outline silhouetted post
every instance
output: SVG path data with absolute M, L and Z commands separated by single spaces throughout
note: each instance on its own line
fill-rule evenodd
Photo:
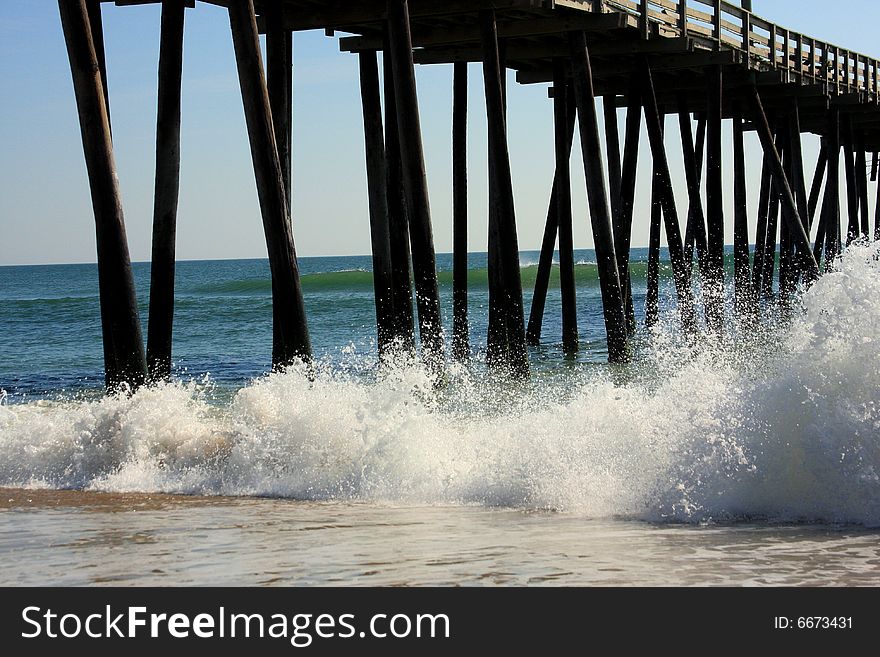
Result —
M 284 19 L 281 2 L 268 2 L 265 9 L 266 31 L 267 84 L 275 134 L 276 144 L 282 171 L 288 206 L 292 208 L 292 117 L 293 53 L 292 32 L 284 27 Z
M 792 244 L 789 226 L 792 220 L 790 214 L 791 210 L 783 205 L 781 208 L 783 219 L 779 226 L 779 247 L 778 300 L 784 309 L 788 309 L 791 295 L 794 289 L 795 281 Z M 793 164 L 792 145 L 793 141 L 791 137 L 792 128 L 790 116 L 788 121 L 784 121 L 780 128 L 784 148 L 781 155 L 786 177 L 793 189 L 795 188 L 795 174 Z
M 615 218 L 615 249 L 618 262 L 618 270 L 622 279 L 623 291 L 626 296 L 626 312 L 629 333 L 634 332 L 636 328 L 632 295 L 631 275 L 629 263 L 630 258 L 633 215 L 642 112 L 639 80 L 635 78 L 631 84 L 628 101 L 625 132 L 624 153 L 621 178 L 620 201 L 618 205 L 618 214 Z
M 417 94 L 407 0 L 388 0 L 389 42 L 396 99 L 398 131 L 400 142 L 402 180 L 407 204 L 412 260 L 422 348 L 425 355 L 436 360 L 436 365 L 443 361 L 444 348 L 436 270 L 436 263 Z
M 876 196 L 875 209 L 875 216 L 874 233 L 873 237 L 874 241 L 880 240 L 880 182 L 878 182 L 878 188 Z
M 360 51 L 359 56 L 360 84 L 364 123 L 365 145 L 374 287 L 377 324 L 378 346 L 380 357 L 387 354 L 395 339 L 391 253 L 386 188 L 385 150 L 377 57 L 376 51 Z
M 707 275 L 703 282 L 704 299 L 706 306 L 707 327 L 719 335 L 723 332 L 724 318 L 724 219 L 722 173 L 722 70 L 720 66 L 713 66 L 706 69 L 708 90 L 707 113 L 707 167 L 706 171 L 707 223 Z
M 554 62 L 554 122 L 556 165 L 556 189 L 559 241 L 560 282 L 562 305 L 562 342 L 564 354 L 575 354 L 578 349 L 578 335 L 576 301 L 576 290 L 573 245 L 570 164 L 570 144 L 568 137 L 569 88 L 565 61 L 557 58 Z
M 282 167 L 279 159 L 254 10 L 253 0 L 233 0 L 228 7 L 230 23 L 262 217 L 271 269 L 275 326 L 273 344 L 273 367 L 282 368 L 297 359 L 311 359 L 311 347 L 301 287 Z
M 701 222 L 696 221 L 696 216 L 689 211 L 686 226 L 684 248 L 685 260 L 689 263 L 693 263 L 693 253 L 695 245 L 697 250 L 701 277 L 706 278 L 707 250 L 707 242 L 705 220 Z M 699 115 L 697 121 L 697 129 L 694 149 L 695 153 L 695 166 L 698 184 L 702 182 L 702 168 L 706 137 L 706 119 L 704 115 Z
M 789 148 L 791 156 L 790 179 L 793 189 L 797 208 L 809 247 L 810 219 L 809 201 L 807 197 L 801 138 L 800 110 L 798 101 L 795 97 L 791 102 L 789 134 Z M 805 261 L 803 256 L 794 252 L 792 240 L 791 247 L 794 269 L 794 279 L 792 283 L 792 291 L 799 277 L 809 270 L 809 261 Z
M 542 245 L 539 259 L 526 336 L 528 344 L 539 345 L 541 337 L 543 318 L 558 230 L 558 217 L 556 183 L 557 173 L 554 177 L 553 187 L 542 241 Z M 567 147 L 570 159 L 571 154 L 576 116 L 573 93 L 568 93 L 568 106 Z
M 870 235 L 870 224 L 868 190 L 867 169 L 867 160 L 866 156 L 864 134 L 861 129 L 854 134 L 854 142 L 856 153 L 855 171 L 858 193 L 860 221 L 860 234 L 867 239 Z
M 124 383 L 136 388 L 145 381 L 147 370 L 116 170 L 104 91 L 85 0 L 59 0 L 59 9 L 71 70 L 96 225 L 98 271 L 106 383 L 109 389 Z
M 467 62 L 456 62 L 454 66 L 453 113 L 453 311 L 453 357 L 460 361 L 468 360 L 470 354 L 468 311 L 468 189 L 467 158 L 468 66 Z
M 782 204 L 790 210 L 786 215 L 793 224 L 789 226 L 795 247 L 803 260 L 806 282 L 811 282 L 818 277 L 818 267 L 812 254 L 809 239 L 805 232 L 803 223 L 800 218 L 791 189 L 785 175 L 783 166 L 775 147 L 767 118 L 756 86 L 751 86 L 751 99 L 755 116 L 755 125 L 765 153 L 770 152 L 770 162 L 781 196 Z
M 651 209 L 647 268 L 646 277 L 645 325 L 649 328 L 655 326 L 659 318 L 659 278 L 662 218 L 662 191 L 661 187 L 662 183 L 656 162 L 652 165 Z M 661 113 L 661 120 L 665 120 L 665 115 Z
M 808 202 L 808 227 L 812 228 L 819 200 L 822 185 L 827 167 L 827 146 L 824 136 L 821 140 L 821 146 L 811 186 Z
M 102 0 L 86 0 L 89 25 L 95 50 L 98 66 L 100 73 L 104 101 L 112 138 L 112 123 L 110 111 L 108 78 L 107 74 L 102 15 L 101 8 Z
M 629 359 L 627 340 L 628 333 L 621 285 L 617 264 L 612 226 L 605 183 L 590 61 L 585 35 L 581 32 L 570 32 L 569 41 L 572 61 L 574 85 L 591 219 L 602 296 L 610 362 L 622 362 Z
M 155 180 L 147 356 L 150 378 L 154 381 L 167 380 L 171 375 L 175 279 L 175 255 L 176 227 L 179 193 L 181 111 L 181 86 L 182 74 L 185 6 L 183 0 L 165 0 L 162 5 L 158 84 L 158 97 Z
M 613 219 L 618 216 L 621 193 L 621 182 L 622 175 L 618 120 L 616 103 L 617 97 L 613 95 L 605 95 L 603 99 L 603 110 L 606 138 L 606 147 L 608 167 L 610 202 Z
M 772 179 L 764 257 L 761 293 L 763 298 L 768 299 L 773 298 L 773 282 L 776 265 L 777 236 L 779 229 L 780 196 L 778 178 L 774 175 Z
M 766 153 L 763 158 L 763 162 L 758 204 L 755 246 L 753 261 L 752 285 L 756 298 L 762 288 L 768 233 L 768 224 L 770 208 L 770 196 L 773 189 L 772 176 L 769 161 L 769 157 Z
M 694 235 L 700 235 L 705 242 L 705 235 L 702 230 L 705 226 L 705 217 L 702 203 L 700 185 L 700 172 L 695 153 L 690 114 L 687 109 L 685 97 L 681 96 L 679 100 L 679 124 L 689 201 L 688 222 L 688 227 Z M 700 266 L 701 276 L 705 276 L 704 266 L 706 262 L 705 253 L 705 246 L 701 249 Z M 689 256 L 687 251 L 684 256 L 685 263 L 688 268 L 692 268 L 693 258 L 692 259 L 693 241 Z
M 682 324 L 686 330 L 692 330 L 694 326 L 694 313 L 691 284 L 691 274 L 692 264 L 685 262 L 678 216 L 665 146 L 660 113 L 657 103 L 651 71 L 646 62 L 644 62 L 643 76 L 644 90 L 643 97 L 647 128 L 656 174 L 660 178 L 656 182 L 661 204 L 665 230 Z
M 508 150 L 501 66 L 499 56 L 495 14 L 493 10 L 485 10 L 480 13 L 481 39 L 484 58 L 483 63 L 489 138 L 490 175 L 495 189 L 495 209 L 489 213 L 489 244 L 496 249 L 495 258 L 489 259 L 489 295 L 495 297 L 497 313 L 490 320 L 487 349 L 487 359 L 490 365 L 503 367 L 520 376 L 528 376 L 529 369 L 525 338 L 525 329 L 521 280 L 512 183 Z
M 825 225 L 825 269 L 829 271 L 835 258 L 839 256 L 841 251 L 840 236 L 840 191 L 839 187 L 840 129 L 840 115 L 838 106 L 831 104 L 828 115 L 827 141 L 828 151 L 828 169 L 826 177 L 826 186 L 822 212 Z
M 385 105 L 385 142 L 387 183 L 386 192 L 389 220 L 392 272 L 395 339 L 402 351 L 412 353 L 415 349 L 413 298 L 411 267 L 410 239 L 405 195 L 403 188 L 397 115 L 397 107 L 389 49 L 387 42 L 383 56 Z
M 848 115 L 842 124 L 843 138 L 844 166 L 846 181 L 848 220 L 847 237 L 847 246 L 858 237 L 860 232 L 859 209 L 859 198 L 858 181 L 856 176 L 853 145 L 851 120 Z
M 743 120 L 742 116 L 737 112 L 733 119 L 734 175 L 734 271 L 735 303 L 737 312 L 741 314 L 747 311 L 754 301 L 751 284 L 746 178 L 746 168 L 744 147 Z

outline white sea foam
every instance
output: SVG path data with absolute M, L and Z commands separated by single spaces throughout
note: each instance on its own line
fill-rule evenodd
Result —
M 536 383 L 521 393 L 453 372 L 450 391 L 435 394 L 425 373 L 414 367 L 391 368 L 377 382 L 341 372 L 319 371 L 313 381 L 303 371 L 292 371 L 258 380 L 238 391 L 229 403 L 211 403 L 210 388 L 201 383 L 175 384 L 103 400 L 0 404 L 0 485 L 231 495 L 274 495 L 299 499 L 380 501 L 403 504 L 473 504 L 555 509 L 599 517 L 617 516 L 686 522 L 739 519 L 880 524 L 880 281 L 879 244 L 851 247 L 834 272 L 822 277 L 803 297 L 789 326 L 762 337 L 732 334 L 725 349 L 706 349 L 695 355 L 657 334 L 653 360 L 626 385 L 596 374 L 557 379 L 547 387 Z

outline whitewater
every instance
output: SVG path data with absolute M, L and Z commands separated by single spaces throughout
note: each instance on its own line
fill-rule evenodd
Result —
M 675 331 L 674 312 L 644 341 L 637 364 L 624 371 L 605 368 L 540 371 L 528 385 L 495 380 L 475 368 L 451 367 L 444 386 L 438 388 L 421 366 L 395 362 L 381 368 L 321 366 L 258 377 L 226 396 L 216 394 L 208 377 L 102 398 L 62 398 L 0 404 L 0 486 L 19 489 L 181 494 L 241 498 L 264 497 L 327 505 L 366 505 L 370 508 L 427 508 L 551 513 L 553 517 L 698 525 L 736 523 L 811 523 L 880 526 L 880 352 L 880 244 L 852 246 L 834 268 L 795 301 L 789 317 L 760 330 L 732 326 L 720 344 L 695 344 Z

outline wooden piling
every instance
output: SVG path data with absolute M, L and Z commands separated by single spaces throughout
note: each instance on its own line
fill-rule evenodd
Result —
M 852 127 L 851 116 L 846 116 L 842 123 L 842 141 L 844 157 L 844 166 L 846 185 L 848 218 L 847 235 L 846 242 L 847 246 L 859 237 L 860 231 L 859 206 L 859 196 L 858 181 L 855 168 L 855 155 L 853 145 Z
M 150 377 L 153 381 L 167 380 L 171 375 L 175 277 L 175 255 L 176 227 L 179 192 L 181 111 L 181 86 L 182 76 L 185 6 L 183 0 L 165 0 L 162 5 L 159 65 L 155 179 L 147 358 Z
M 444 347 L 432 227 L 413 59 L 412 41 L 407 0 L 387 0 L 390 51 L 397 109 L 398 134 L 400 142 L 402 181 L 407 204 L 411 253 L 423 355 L 437 366 L 444 360 Z
M 102 0 L 87 0 L 87 11 L 89 20 L 89 24 L 101 79 L 104 101 L 112 138 L 112 123 L 109 98 L 109 87 L 107 74 L 106 59 L 103 29 L 103 21 L 101 8 Z
M 377 57 L 376 51 L 368 50 L 359 52 L 359 69 L 365 140 L 365 150 L 369 207 L 374 290 L 377 325 L 377 343 L 380 357 L 387 355 L 395 341 L 395 324 L 390 236 L 386 187 L 385 150 Z
M 703 281 L 703 292 L 706 309 L 707 328 L 717 334 L 722 334 L 724 323 L 724 222 L 722 168 L 722 66 L 713 66 L 706 70 L 708 94 L 707 106 L 706 195 L 707 241 L 707 254 L 706 277 Z
M 768 234 L 768 226 L 770 210 L 770 196 L 773 190 L 772 175 L 768 155 L 764 153 L 757 216 L 755 246 L 752 270 L 752 285 L 756 298 L 762 289 L 764 267 L 766 260 L 766 253 Z
M 701 277 L 705 278 L 707 259 L 707 241 L 705 220 L 699 222 L 689 208 L 685 236 L 684 252 L 686 262 L 693 263 L 693 253 L 696 246 Z M 702 181 L 703 158 L 705 149 L 706 127 L 706 116 L 700 115 L 697 121 L 697 129 L 694 147 L 695 155 L 695 166 L 698 184 Z
M 494 296 L 496 312 L 490 319 L 487 348 L 487 360 L 491 366 L 500 367 L 519 376 L 527 376 L 529 372 L 528 357 L 525 341 L 525 328 L 520 267 L 513 194 L 507 138 L 502 77 L 503 73 L 500 64 L 496 20 L 494 10 L 480 11 L 480 31 L 484 57 L 483 62 L 489 141 L 490 174 L 495 191 L 495 207 L 489 210 L 489 238 L 490 250 L 497 249 L 489 258 L 489 283 L 490 305 Z
M 275 140 L 275 132 L 262 61 L 253 0 L 232 0 L 228 6 L 229 17 L 259 199 L 270 264 L 272 283 L 275 326 L 273 342 L 273 367 L 281 369 L 296 359 L 311 359 L 311 345 L 303 299 L 283 172 Z
M 383 60 L 384 72 L 386 177 L 387 175 L 386 194 L 389 218 L 389 239 L 391 252 L 395 342 L 404 353 L 412 353 L 415 349 L 413 298 L 409 225 L 402 178 L 399 134 L 397 118 L 397 105 L 388 43 L 386 38 Z
M 826 180 L 825 198 L 823 204 L 823 213 L 828 213 L 823 219 L 825 223 L 825 267 L 828 271 L 841 252 L 840 233 L 840 198 L 839 177 L 840 155 L 840 113 L 837 105 L 831 105 L 828 114 L 827 140 L 828 152 L 828 160 Z
M 812 254 L 810 243 L 802 222 L 788 181 L 784 173 L 784 169 L 773 141 L 772 135 L 757 88 L 754 84 L 750 90 L 754 116 L 754 122 L 765 153 L 769 152 L 771 165 L 777 185 L 780 190 L 782 204 L 788 208 L 789 212 L 785 215 L 793 225 L 789 226 L 794 244 L 803 262 L 806 281 L 811 282 L 818 277 L 818 266 Z
M 569 108 L 568 97 L 570 91 L 566 64 L 564 60 L 557 58 L 554 62 L 554 120 L 556 180 L 557 219 L 559 238 L 560 283 L 562 304 L 562 342 L 564 354 L 572 355 L 578 351 L 578 329 L 577 322 L 575 265 L 574 261 L 571 195 L 570 158 L 570 143 L 568 139 Z
M 95 219 L 101 317 L 107 387 L 113 389 L 124 383 L 135 388 L 143 383 L 147 375 L 147 368 L 115 164 L 104 90 L 85 0 L 59 0 L 59 11 L 70 64 Z
M 456 62 L 454 66 L 453 99 L 453 290 L 453 357 L 459 361 L 466 361 L 470 356 L 468 310 L 468 196 L 467 151 L 468 62 Z
M 610 362 L 622 362 L 629 359 L 627 340 L 628 333 L 620 277 L 618 272 L 613 233 L 605 183 L 589 53 L 584 32 L 569 32 L 569 44 L 573 70 L 574 86 L 592 226 L 603 304 Z
M 622 176 L 619 131 L 617 112 L 617 97 L 613 95 L 603 96 L 603 114 L 606 138 L 606 149 L 608 166 L 609 188 L 611 212 L 613 218 L 618 216 L 621 193 Z
M 689 331 L 693 329 L 695 324 L 691 282 L 691 264 L 685 261 L 678 216 L 665 146 L 661 122 L 661 116 L 656 98 L 651 71 L 645 60 L 642 73 L 644 86 L 643 101 L 647 128 L 657 180 L 659 194 L 670 259 L 672 266 L 679 311 L 684 328 Z
M 751 281 L 748 227 L 748 220 L 745 153 L 744 148 L 743 119 L 738 110 L 733 118 L 734 180 L 734 281 L 735 306 L 737 313 L 741 315 L 747 312 L 753 306 L 754 298 Z
M 811 186 L 808 202 L 808 214 L 807 223 L 809 228 L 812 228 L 818 206 L 821 189 L 827 167 L 827 151 L 826 140 L 822 137 L 820 150 Z
M 558 217 L 556 183 L 557 175 L 554 175 L 554 179 L 536 275 L 535 286 L 531 304 L 530 312 L 526 335 L 527 343 L 531 345 L 536 345 L 540 343 L 545 305 L 558 231 Z M 574 103 L 574 95 L 570 92 L 567 96 L 568 102 L 567 147 L 570 159 L 572 149 L 576 114 Z
M 625 308 L 629 333 L 634 332 L 636 327 L 632 294 L 631 276 L 629 263 L 630 259 L 632 228 L 642 111 L 640 85 L 638 79 L 634 79 L 630 87 L 626 119 L 623 163 L 621 172 L 620 201 L 618 205 L 618 214 L 615 218 L 615 250 L 618 261 L 618 270 L 623 278 L 621 282 L 626 299 Z
M 700 187 L 701 170 L 697 160 L 692 131 L 691 116 L 686 106 L 685 97 L 679 96 L 679 126 L 689 202 L 687 232 L 690 231 L 690 250 L 686 245 L 684 258 L 687 266 L 692 269 L 694 244 L 698 244 L 701 277 L 707 275 L 705 268 L 706 261 L 705 254 L 706 249 L 705 220 Z M 685 243 L 689 241 L 686 236 Z
M 864 137 L 864 132 L 860 129 L 855 131 L 854 137 L 855 155 L 856 159 L 855 166 L 855 170 L 858 194 L 860 222 L 860 236 L 867 239 L 871 234 L 870 230 L 869 201 L 868 197 L 867 162 Z
M 656 162 L 652 166 L 651 207 L 647 269 L 646 276 L 645 327 L 650 328 L 657 324 L 659 317 L 659 279 L 662 219 L 662 183 Z M 665 114 L 661 113 L 661 120 L 665 119 Z
M 282 2 L 266 3 L 265 13 L 267 29 L 266 30 L 267 84 L 276 142 L 285 188 L 288 207 L 292 208 L 292 121 L 293 53 L 292 32 L 284 27 L 284 19 Z

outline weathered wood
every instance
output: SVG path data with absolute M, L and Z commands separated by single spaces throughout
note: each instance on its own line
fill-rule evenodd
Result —
M 104 91 L 85 0 L 59 0 L 59 12 L 69 59 L 95 218 L 99 287 L 106 384 L 111 390 L 124 383 L 137 388 L 148 375 L 117 176 Z
M 826 270 L 831 268 L 834 260 L 839 256 L 841 251 L 840 230 L 840 199 L 839 178 L 840 156 L 840 114 L 839 109 L 836 105 L 832 105 L 829 110 L 826 136 L 828 151 L 828 166 L 826 180 L 825 198 L 823 204 L 823 220 L 825 224 L 825 264 Z
M 770 162 L 776 182 L 780 189 L 782 204 L 791 211 L 787 215 L 795 225 L 789 226 L 795 246 L 804 263 L 806 282 L 812 282 L 818 275 L 818 266 L 811 252 L 810 243 L 799 215 L 793 195 L 773 140 L 768 121 L 756 86 L 751 86 L 751 100 L 755 116 L 754 120 L 764 151 L 770 153 Z
M 529 368 L 525 337 L 525 328 L 520 267 L 513 194 L 507 138 L 502 78 L 503 74 L 500 63 L 495 13 L 491 10 L 485 10 L 480 13 L 484 52 L 484 80 L 489 136 L 490 175 L 495 189 L 495 207 L 489 213 L 489 236 L 490 251 L 495 248 L 489 259 L 489 286 L 490 302 L 495 298 L 497 313 L 490 320 L 487 348 L 487 361 L 491 366 L 505 369 L 518 376 L 528 376 Z
M 154 381 L 167 380 L 171 375 L 175 279 L 175 250 L 177 217 L 179 194 L 182 74 L 185 6 L 182 0 L 165 0 L 162 5 L 158 84 L 158 96 L 155 179 L 147 356 L 150 378 Z
M 402 179 L 399 133 L 397 118 L 397 105 L 389 50 L 387 44 L 383 60 L 384 72 L 386 173 L 387 177 L 386 192 L 389 217 L 390 243 L 392 266 L 392 274 L 395 339 L 399 349 L 406 353 L 413 353 L 415 346 L 413 298 L 409 225 Z
M 878 187 L 876 195 L 874 225 L 874 229 L 873 240 L 876 241 L 880 240 L 880 182 L 878 182 Z
M 621 196 L 621 190 L 622 178 L 620 144 L 616 100 L 616 96 L 605 96 L 603 100 L 603 110 L 606 140 L 606 148 L 608 167 L 610 201 L 612 218 L 619 216 L 619 207 Z
M 689 208 L 685 233 L 684 254 L 687 263 L 693 263 L 693 255 L 695 246 L 697 251 L 699 268 L 701 277 L 705 278 L 707 261 L 707 242 L 705 218 L 701 221 L 697 221 L 697 217 Z M 706 131 L 706 116 L 700 115 L 697 121 L 697 128 L 694 148 L 695 154 L 695 168 L 697 175 L 697 182 L 701 185 L 702 178 L 703 158 L 705 149 Z M 702 208 L 702 201 L 700 207 Z
M 846 242 L 847 246 L 859 237 L 860 230 L 859 209 L 859 198 L 858 181 L 855 168 L 855 155 L 853 147 L 852 128 L 851 118 L 847 116 L 842 122 L 842 139 L 844 158 L 844 167 L 846 183 L 848 218 L 847 237 Z
M 627 341 L 628 334 L 623 296 L 617 265 L 613 232 L 606 190 L 589 55 L 584 32 L 573 32 L 569 34 L 575 93 L 592 228 L 603 301 L 604 315 L 610 362 L 624 362 L 630 357 Z
M 558 220 L 556 180 L 555 174 L 536 275 L 535 286 L 531 304 L 530 313 L 526 335 L 528 344 L 533 345 L 539 345 L 541 337 L 544 311 L 558 232 Z M 568 119 L 567 134 L 567 147 L 570 158 L 573 144 L 573 140 L 576 117 L 576 109 L 574 105 L 574 95 L 570 93 L 568 97 L 569 108 L 567 114 Z
M 865 238 L 870 237 L 870 217 L 868 193 L 867 164 L 864 135 L 863 130 L 856 130 L 854 136 L 854 144 L 856 152 L 856 157 L 855 170 L 858 193 L 860 224 L 860 235 Z
M 764 256 L 762 283 L 760 292 L 763 299 L 769 299 L 773 298 L 773 283 L 776 266 L 777 235 L 779 231 L 780 198 L 779 183 L 777 178 L 774 174 L 772 181 Z
M 788 159 L 786 172 L 793 191 L 797 209 L 805 233 L 809 240 L 809 202 L 807 196 L 804 176 L 799 103 L 797 97 L 790 99 L 788 111 L 788 122 L 786 140 L 786 150 Z M 797 282 L 804 270 L 804 263 L 802 257 L 794 253 L 792 240 L 786 223 L 781 229 L 781 258 L 786 258 L 789 269 L 784 276 L 781 269 L 780 274 L 787 284 L 786 290 L 781 286 L 784 296 L 783 300 L 787 301 L 790 294 L 794 292 Z
M 779 261 L 778 284 L 778 300 L 781 306 L 785 310 L 789 309 L 790 299 L 795 287 L 796 279 L 791 235 L 789 228 L 792 221 L 790 208 L 783 205 L 781 208 L 783 219 L 779 226 Z M 793 127 L 790 115 L 781 126 L 782 137 L 784 146 L 781 156 L 787 179 L 794 190 L 796 188 L 793 153 L 792 148 L 793 141 L 792 137 Z
M 377 55 L 376 51 L 363 51 L 358 54 L 365 141 L 365 151 L 369 208 L 374 291 L 377 326 L 378 349 L 380 357 L 386 356 L 393 347 L 396 335 L 395 326 L 390 231 L 386 187 L 387 178 Z
M 646 64 L 643 69 L 643 101 L 648 135 L 656 174 L 660 178 L 657 182 L 664 224 L 681 320 L 686 330 L 692 330 L 695 324 L 691 284 L 691 264 L 685 262 L 682 242 L 670 171 L 664 142 L 660 111 L 656 99 L 651 70 Z
M 724 218 L 723 195 L 722 150 L 722 68 L 718 66 L 706 70 L 708 96 L 707 103 L 706 199 L 707 239 L 707 256 L 706 275 L 703 281 L 703 292 L 708 329 L 718 334 L 723 333 L 724 321 Z
M 811 186 L 808 202 L 808 227 L 811 229 L 815 218 L 816 209 L 817 209 L 823 181 L 827 167 L 827 148 L 823 137 Z
M 445 358 L 432 227 L 413 59 L 407 0 L 388 0 L 389 43 L 396 100 L 398 131 L 400 143 L 402 179 L 407 205 L 412 261 L 423 355 L 436 366 Z
M 578 337 L 575 271 L 572 218 L 570 160 L 570 143 L 568 139 L 569 109 L 568 96 L 570 92 L 566 63 L 563 59 L 557 59 L 554 63 L 555 72 L 554 93 L 554 120 L 556 183 L 557 219 L 559 238 L 560 283 L 562 307 L 562 342 L 564 354 L 575 354 L 578 349 Z
M 658 166 L 655 161 L 652 166 L 651 209 L 648 252 L 648 259 L 646 277 L 645 326 L 650 328 L 657 324 L 659 317 L 659 279 L 662 219 L 662 180 L 658 170 Z M 665 115 L 661 114 L 661 121 L 665 120 Z M 661 123 L 661 131 L 663 127 Z
M 286 191 L 275 139 L 275 134 L 254 11 L 253 0 L 234 0 L 229 3 L 228 12 L 258 193 L 271 270 L 275 326 L 273 344 L 273 367 L 282 368 L 299 359 L 310 359 L 312 352 L 300 280 Z
M 740 314 L 746 313 L 753 304 L 754 298 L 751 282 L 748 223 L 746 176 L 746 164 L 744 147 L 743 122 L 742 116 L 736 116 L 733 120 L 734 180 L 734 286 L 736 311 Z
M 281 2 L 267 3 L 265 8 L 268 27 L 266 35 L 267 83 L 276 141 L 287 198 L 288 208 L 292 207 L 292 118 L 293 56 L 292 33 L 283 27 Z
M 684 258 L 688 266 L 692 267 L 693 257 L 693 245 L 699 241 L 696 236 L 701 234 L 703 243 L 705 240 L 705 217 L 702 203 L 700 185 L 700 172 L 696 156 L 693 139 L 690 113 L 687 109 L 684 97 L 679 97 L 679 126 L 689 202 L 688 219 L 688 225 L 686 233 L 686 245 L 688 241 L 687 237 L 691 238 L 690 251 L 686 248 Z M 701 275 L 706 274 L 703 270 L 706 261 L 705 257 L 700 257 Z M 700 252 L 705 252 L 705 246 L 701 247 Z M 687 231 L 691 232 L 687 236 Z
M 103 91 L 103 96 L 112 137 L 112 119 L 110 110 L 109 91 L 109 86 L 107 74 L 106 59 L 103 29 L 103 21 L 101 8 L 102 0 L 87 0 L 87 7 L 90 30 L 92 34 L 92 39 L 96 54 L 97 61 L 100 73 Z
M 468 67 L 467 63 L 456 63 L 454 67 L 453 112 L 453 305 L 453 357 L 460 361 L 466 361 L 470 356 L 468 310 L 468 194 L 467 155 Z
M 634 332 L 636 328 L 629 261 L 630 257 L 634 205 L 642 111 L 640 85 L 638 79 L 634 79 L 628 94 L 623 163 L 621 177 L 620 201 L 618 205 L 618 214 L 615 218 L 615 249 L 618 262 L 618 270 L 623 278 L 622 283 L 626 301 L 625 308 L 629 332 Z
M 763 275 L 766 258 L 766 253 L 768 234 L 768 225 L 770 209 L 770 196 L 773 190 L 772 173 L 768 155 L 764 153 L 757 216 L 756 235 L 752 274 L 752 286 L 756 295 L 763 289 Z

